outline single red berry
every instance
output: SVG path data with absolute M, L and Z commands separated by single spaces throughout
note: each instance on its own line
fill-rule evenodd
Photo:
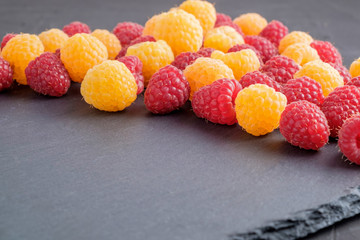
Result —
M 9 33 L 5 35 L 2 40 L 1 45 L 1 49 L 3 49 L 9 40 L 16 36 L 18 34 Z
M 64 26 L 63 28 L 63 32 L 64 32 L 70 37 L 78 33 L 91 33 L 91 31 L 90 27 L 86 24 L 78 21 L 74 21 L 69 24 Z
M 171 64 L 172 65 L 183 71 L 187 66 L 192 64 L 197 58 L 202 57 L 200 54 L 191 52 L 182 52 L 184 53 L 179 54 Z
M 216 50 L 213 48 L 201 48 L 197 53 L 201 55 L 203 57 L 211 57 L 212 52 Z
M 278 50 L 275 46 L 274 44 L 273 44 L 267 39 L 263 37 L 259 36 L 245 36 L 245 43 L 253 46 L 254 47 L 261 53 L 262 59 L 264 63 L 274 56 L 278 55 Z
M 253 50 L 256 54 L 259 60 L 261 65 L 263 65 L 262 56 L 260 52 L 254 47 L 248 44 L 237 44 L 235 45 L 228 50 L 228 53 L 233 52 L 237 52 L 245 49 L 249 49 Z
M 126 66 L 130 71 L 133 75 L 135 79 L 138 88 L 137 90 L 137 94 L 139 94 L 143 92 L 144 88 L 144 77 L 142 73 L 143 65 L 140 59 L 136 56 L 126 56 L 122 57 L 116 57 L 116 61 L 117 60 L 125 64 Z
M 244 75 L 239 81 L 243 88 L 248 87 L 251 85 L 256 84 L 264 84 L 275 89 L 275 91 L 281 92 L 281 85 L 275 81 L 270 77 L 263 73 L 259 71 L 253 71 L 255 72 L 250 72 Z
M 185 104 L 189 97 L 190 91 L 190 87 L 188 82 L 185 78 L 181 70 L 171 65 L 169 65 L 162 68 L 152 76 L 145 92 L 144 101 L 147 109 L 153 113 L 158 114 L 164 114 L 169 113 L 181 107 Z
M 330 65 L 336 69 L 343 78 L 344 84 L 347 84 L 351 79 L 351 74 L 350 74 L 348 69 L 344 66 L 341 63 L 340 65 L 338 64 L 329 63 Z
M 354 86 L 348 85 L 338 87 L 326 97 L 321 107 L 321 109 L 324 113 L 328 121 L 332 137 L 337 137 L 339 129 L 341 128 L 345 120 L 353 115 L 360 113 L 360 88 Z
M 236 123 L 235 100 L 238 93 L 242 88 L 241 84 L 237 80 L 224 78 L 216 81 L 209 85 L 203 87 L 194 93 L 192 100 L 192 107 L 195 114 L 200 118 L 204 118 L 209 121 L 215 123 L 221 124 L 232 125 Z
M 126 55 L 127 50 L 129 47 L 138 43 L 147 42 L 156 42 L 156 40 L 153 36 L 147 35 L 143 36 L 142 36 L 135 38 L 137 39 L 132 40 L 128 46 L 122 48 L 117 56 L 118 57 L 122 57 Z
M 30 62 L 25 71 L 26 76 L 28 85 L 35 91 L 42 94 L 52 96 L 58 97 L 63 96 L 67 92 L 70 85 L 70 79 L 69 75 L 60 59 L 53 53 L 45 52 Z
M 283 87 L 282 89 L 282 93 L 287 97 L 288 104 L 298 101 L 302 100 L 306 100 L 310 102 L 315 104 L 320 107 L 323 102 L 325 98 L 322 89 L 321 84 L 310 78 L 305 76 L 306 77 L 301 77 L 296 79 L 292 79 L 287 82 Z
M 338 144 L 341 151 L 348 159 L 350 161 L 356 164 L 360 165 L 360 115 L 356 115 L 352 117 L 347 119 L 344 123 L 342 127 L 339 132 L 339 137 Z
M 315 40 L 309 45 L 317 51 L 320 58 L 323 62 L 329 63 L 333 63 L 338 65 L 342 65 L 342 57 L 340 53 L 330 42 L 326 41 L 321 41 Z
M 56 49 L 56 50 L 54 54 L 60 59 L 61 55 L 60 48 Z
M 133 40 L 141 36 L 143 31 L 143 26 L 133 22 L 120 22 L 114 27 L 113 32 L 119 40 L 121 43 L 122 47 L 127 47 L 130 43 Z
M 283 111 L 281 115 L 279 128 L 281 133 L 290 144 L 297 146 L 301 148 L 311 150 L 317 150 L 324 146 L 328 141 L 330 133 L 328 123 L 326 118 L 324 114 L 317 105 L 304 100 L 300 101 L 294 102 L 286 106 L 285 110 Z
M 289 80 L 292 79 L 294 74 L 299 70 L 300 70 L 300 66 L 293 60 L 287 57 L 279 55 L 280 56 L 274 56 L 261 67 L 260 71 L 266 74 L 272 78 L 279 83 L 284 84 Z
M 347 81 L 346 85 L 353 85 L 359 87 L 360 87 L 360 76 L 356 77 L 352 79 L 348 82 Z
M 8 88 L 12 85 L 13 81 L 13 72 L 9 63 L 1 57 L 0 58 L 0 92 Z
M 231 27 L 237 31 L 244 39 L 245 35 L 241 29 L 238 25 L 231 21 L 232 22 L 223 22 L 215 23 L 214 28 L 220 27 L 223 26 L 227 26 Z
M 279 46 L 279 44 L 283 37 L 287 35 L 288 33 L 288 28 L 281 22 L 276 20 L 272 20 L 260 33 L 259 36 L 263 37 L 267 39 L 271 42 L 277 47 Z
M 216 20 L 215 25 L 219 23 L 225 22 L 230 23 L 228 22 L 232 22 L 232 18 L 228 15 L 221 13 L 217 13 L 216 16 Z

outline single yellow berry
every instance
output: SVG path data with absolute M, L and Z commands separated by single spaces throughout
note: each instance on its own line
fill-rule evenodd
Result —
M 352 77 L 352 78 L 360 76 L 360 58 L 356 59 L 358 60 L 353 61 L 350 67 L 349 71 Z
M 343 86 L 344 84 L 343 79 L 337 70 L 330 65 L 330 64 L 322 62 L 321 60 L 316 60 L 306 63 L 300 70 L 294 74 L 294 79 L 306 76 L 320 83 L 322 87 L 323 93 L 325 97 L 329 95 L 336 87 Z
M 190 99 L 192 99 L 193 94 L 202 87 L 210 84 L 219 79 L 225 78 L 234 79 L 233 71 L 225 64 L 220 60 L 209 58 L 201 58 L 203 57 L 196 59 L 194 63 L 190 65 L 183 71 L 184 75 L 189 83 L 191 91 L 190 94 Z
M 107 30 L 100 29 L 96 29 L 90 34 L 100 40 L 106 47 L 108 52 L 108 58 L 111 60 L 115 59 L 115 58 L 120 51 L 121 49 L 121 44 L 117 37 L 112 33 L 111 33 Z
M 44 47 L 41 41 L 38 36 L 34 35 L 26 34 L 19 34 L 9 40 L 5 46 L 2 51 L 2 57 L 7 61 L 8 61 L 13 71 L 13 77 L 19 84 L 27 85 L 26 75 L 25 74 L 25 70 L 29 63 L 31 61 L 44 52 Z
M 210 30 L 205 37 L 204 42 L 204 47 L 209 48 L 213 48 L 217 50 L 219 50 L 226 53 L 230 48 L 237 44 L 244 44 L 244 40 L 240 34 L 234 29 L 232 27 L 226 26 L 220 26 L 222 27 L 215 28 Z
M 162 40 L 166 41 L 171 48 L 175 56 L 179 55 L 180 53 L 189 51 L 194 52 L 198 51 L 202 45 L 203 37 L 203 31 L 199 21 L 192 15 L 180 9 L 176 9 L 169 12 L 158 15 L 154 20 L 153 30 L 151 35 L 157 40 Z M 145 32 L 148 33 L 148 30 Z
M 280 54 L 288 47 L 293 44 L 298 43 L 304 43 L 310 45 L 312 41 L 313 43 L 313 38 L 308 34 L 304 32 L 300 31 L 293 31 L 284 37 L 280 42 L 279 46 L 279 50 Z
M 291 45 L 284 50 L 281 55 L 285 56 L 292 59 L 298 64 L 302 66 L 303 65 L 311 61 L 320 59 L 320 58 L 316 50 L 306 43 L 297 43 Z
M 107 60 L 93 67 L 87 72 L 81 84 L 81 94 L 86 102 L 91 105 L 100 110 L 112 112 L 121 111 L 130 105 L 136 100 L 137 94 L 137 86 L 134 77 L 127 67 L 122 63 L 116 60 Z
M 70 76 L 73 81 L 77 82 L 81 82 L 85 76 L 88 70 L 94 66 L 103 62 L 108 59 L 108 53 L 106 48 L 104 44 L 99 40 L 95 37 L 85 33 L 76 34 L 71 37 L 67 40 L 65 44 L 60 50 L 61 55 L 61 59 Z
M 249 49 L 245 49 L 237 52 L 233 52 L 224 54 L 223 52 L 217 50 L 212 53 L 211 58 L 218 59 L 224 62 L 227 66 L 231 68 L 234 74 L 235 78 L 235 79 L 240 80 L 242 76 L 249 72 L 257 71 L 260 67 L 260 62 L 256 54 L 253 50 Z
M 140 59 L 143 64 L 143 72 L 145 87 L 147 85 L 152 75 L 156 72 L 161 68 L 169 64 L 174 60 L 174 56 L 172 51 L 169 45 L 164 41 L 160 40 L 156 42 L 145 42 L 133 45 L 129 47 L 127 51 L 126 56 L 130 56 L 131 55 L 136 56 Z
M 240 91 L 237 96 L 235 102 L 235 107 L 236 115 L 239 125 L 247 132 L 255 136 L 264 135 L 271 132 L 279 126 L 281 114 L 284 110 L 287 104 L 287 100 L 285 95 L 279 92 L 276 92 L 274 89 L 263 84 L 254 84 Z
M 206 1 L 198 0 L 186 0 L 178 7 L 181 9 L 195 16 L 199 21 L 202 27 L 204 36 L 210 29 L 212 29 L 213 28 L 216 21 L 216 11 L 213 5 L 213 4 L 210 3 Z
M 39 34 L 39 37 L 42 42 L 44 46 L 44 51 L 51 52 L 55 53 L 56 50 L 61 48 L 69 38 L 68 35 L 61 30 L 59 29 L 54 28 L 43 32 Z
M 155 25 L 158 20 L 161 16 L 165 14 L 166 13 L 160 13 L 162 14 L 158 14 L 153 16 L 149 19 L 148 20 L 145 24 L 142 35 L 145 36 L 145 35 L 149 35 L 153 36 Z
M 248 14 L 243 14 L 236 18 L 235 18 L 233 22 L 239 26 L 245 35 L 257 35 L 268 25 L 267 20 L 257 13 L 246 13 Z

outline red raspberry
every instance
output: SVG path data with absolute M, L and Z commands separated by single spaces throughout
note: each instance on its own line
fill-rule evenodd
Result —
M 225 14 L 221 13 L 217 13 L 216 16 L 216 20 L 215 25 L 220 23 L 227 22 L 227 23 L 232 22 L 232 18 L 229 16 Z
M 254 47 L 261 53 L 263 62 L 265 63 L 272 57 L 276 55 L 278 55 L 278 51 L 274 44 L 273 45 L 270 41 L 263 37 L 257 36 L 245 36 L 245 43 L 253 46 Z
M 345 120 L 352 115 L 360 113 L 360 90 L 357 86 L 346 85 L 344 86 L 338 87 L 326 97 L 321 107 L 321 109 L 324 113 L 327 118 L 331 132 L 331 137 L 337 137 L 339 129 L 341 128 Z
M 360 164 L 360 115 L 356 115 L 346 120 L 343 125 L 339 132 L 339 137 L 338 144 L 341 151 L 348 159 L 350 161 L 356 164 Z
M 214 27 L 215 28 L 223 26 L 228 26 L 234 28 L 244 39 L 245 35 L 239 26 L 231 21 L 232 22 L 220 22 L 215 24 Z
M 28 85 L 35 91 L 42 94 L 52 96 L 59 97 L 65 94 L 70 86 L 70 79 L 69 75 L 60 59 L 53 53 L 45 52 L 38 57 L 31 61 L 25 70 Z
M 1 57 L 0 58 L 0 92 L 8 88 L 12 85 L 13 81 L 13 72 L 9 63 Z
M 9 33 L 5 35 L 2 40 L 1 45 L 1 49 L 3 49 L 9 40 L 16 36 L 18 34 Z
M 156 42 L 156 40 L 153 36 L 147 35 L 143 36 L 142 36 L 135 38 L 137 39 L 132 40 L 128 46 L 122 48 L 117 56 L 118 57 L 122 57 L 126 55 L 127 50 L 129 47 L 138 43 L 147 42 Z
M 143 26 L 133 22 L 123 22 L 119 23 L 114 27 L 113 32 L 119 40 L 121 43 L 122 47 L 127 47 L 130 43 L 133 40 L 141 36 L 143 31 Z
M 315 40 L 309 45 L 317 51 L 320 58 L 323 62 L 329 63 L 333 63 L 338 65 L 342 65 L 342 57 L 338 50 L 329 42 L 327 41 L 321 41 Z
M 204 57 L 208 57 L 210 58 L 213 51 L 215 51 L 215 49 L 211 48 L 201 48 L 197 53 L 203 56 Z
M 260 72 L 261 71 L 253 71 L 255 72 L 250 72 L 244 75 L 239 81 L 243 88 L 248 87 L 251 85 L 256 84 L 264 84 L 275 89 L 275 91 L 281 92 L 281 85 L 275 81 L 270 77 L 265 74 Z
M 292 79 L 294 74 L 300 69 L 300 66 L 293 60 L 287 57 L 278 55 L 280 56 L 274 56 L 261 67 L 260 71 L 266 74 L 272 78 L 279 83 L 283 84 L 287 82 L 288 80 Z
M 126 56 L 122 57 L 118 57 L 115 59 L 125 64 L 126 66 L 130 71 L 133 75 L 135 79 L 138 88 L 137 90 L 137 94 L 139 94 L 143 92 L 144 88 L 144 77 L 142 73 L 143 65 L 140 59 L 136 56 Z
M 300 78 L 294 79 L 289 80 L 283 87 L 282 92 L 287 98 L 288 104 L 294 102 L 302 100 L 306 100 L 310 102 L 315 104 L 320 107 L 323 102 L 325 98 L 322 89 L 321 84 L 310 78 L 305 76 Z
M 197 58 L 201 57 L 203 56 L 197 53 L 189 52 L 184 52 L 180 54 L 179 54 L 171 64 L 172 65 L 183 71 L 187 66 L 192 64 Z
M 344 66 L 340 64 L 341 65 L 337 64 L 329 63 L 330 65 L 336 69 L 343 78 L 344 84 L 348 83 L 351 79 L 351 74 L 350 74 L 348 69 Z
M 215 123 L 221 124 L 232 125 L 236 123 L 235 100 L 238 93 L 242 88 L 241 84 L 237 80 L 224 78 L 216 81 L 209 85 L 203 87 L 194 93 L 192 100 L 192 107 L 195 114 L 200 118 L 204 118 L 209 121 Z
M 58 50 L 57 48 L 54 54 L 60 59 L 61 55 L 60 51 L 60 47 Z
M 235 52 L 240 51 L 245 49 L 249 49 L 253 50 L 256 54 L 261 64 L 262 65 L 263 65 L 262 56 L 260 52 L 254 47 L 248 44 L 237 44 L 235 45 L 228 50 L 228 53 L 233 52 Z
M 267 39 L 271 42 L 277 47 L 278 47 L 280 42 L 282 38 L 288 34 L 288 28 L 281 22 L 276 20 L 272 20 L 260 33 L 259 36 L 263 37 Z
M 190 91 L 190 87 L 188 82 L 185 78 L 181 70 L 171 65 L 169 65 L 162 68 L 152 76 L 145 92 L 144 101 L 147 109 L 153 113 L 158 114 L 164 114 L 169 113 L 179 108 L 185 104 L 189 97 Z
M 69 24 L 64 26 L 63 28 L 63 32 L 64 32 L 70 37 L 78 33 L 86 33 L 90 34 L 91 32 L 91 30 L 87 24 L 78 21 L 74 21 Z
M 288 104 L 285 109 L 281 115 L 279 128 L 281 133 L 290 144 L 297 146 L 301 148 L 308 149 L 317 150 L 324 146 L 328 141 L 330 133 L 328 125 L 327 120 L 324 114 L 317 105 L 304 100 L 295 102 Z
M 353 85 L 359 87 L 360 87 L 360 76 L 358 77 L 356 77 L 352 79 L 348 82 L 347 81 L 346 85 Z

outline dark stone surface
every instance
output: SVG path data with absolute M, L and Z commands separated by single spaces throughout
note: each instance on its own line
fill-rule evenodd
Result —
M 264 226 L 255 229 L 246 233 L 238 233 L 230 235 L 230 239 L 235 240 L 255 240 L 259 239 L 280 240 L 286 240 L 302 238 L 319 231 L 345 219 L 354 217 L 360 213 L 360 186 L 355 188 L 348 194 L 339 198 L 338 200 L 318 206 L 319 207 L 299 211 L 292 216 L 286 219 L 278 220 L 271 222 Z
M 249 136 L 237 126 L 230 127 L 211 124 L 195 117 L 188 104 L 182 110 L 166 116 L 153 116 L 145 110 L 142 96 L 126 111 L 119 113 L 105 113 L 89 107 L 81 98 L 78 84 L 73 84 L 68 94 L 58 99 L 39 96 L 24 85 L 0 94 L 0 239 L 146 239 L 150 240 L 171 239 L 211 240 L 226 239 L 232 233 L 249 231 L 275 219 L 283 219 L 300 210 L 311 208 L 336 199 L 347 193 L 347 189 L 360 185 L 360 167 L 345 162 L 335 143 L 331 142 L 318 152 L 301 150 L 286 143 L 278 131 L 260 138 Z M 156 0 L 152 1 L 94 1 L 24 1 L 2 0 L 0 10 L 0 35 L 10 32 L 29 32 L 38 33 L 45 29 L 62 26 L 74 20 L 82 20 L 92 27 L 112 29 L 118 21 L 136 21 L 142 24 L 154 14 L 168 9 L 181 1 Z M 347 66 L 360 54 L 358 42 L 360 35 L 358 29 L 360 1 L 301 1 L 217 0 L 216 5 L 218 11 L 228 13 L 233 17 L 246 12 L 258 12 L 269 20 L 280 19 L 292 30 L 305 30 L 315 38 L 332 41 L 342 53 Z M 359 217 L 312 236 L 312 239 L 356 239 L 359 235 Z

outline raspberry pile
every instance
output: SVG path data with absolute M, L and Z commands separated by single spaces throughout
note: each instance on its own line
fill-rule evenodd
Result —
M 53 28 L 42 32 L 38 35 L 26 33 L 9 33 L 4 36 L 1 43 L 0 72 L 0 91 L 16 88 L 15 80 L 18 84 L 27 85 L 39 95 L 58 97 L 65 96 L 71 84 L 81 84 L 80 91 L 84 101 L 98 110 L 112 112 L 121 111 L 128 107 L 139 97 L 144 99 L 144 107 L 154 114 L 168 114 L 179 109 L 192 110 L 196 116 L 214 124 L 229 125 L 237 124 L 248 133 L 257 136 L 269 134 L 278 128 L 286 141 L 295 146 L 305 149 L 318 151 L 328 142 L 329 137 L 338 138 L 338 146 L 348 160 L 360 165 L 360 58 L 356 59 L 348 70 L 343 64 L 342 56 L 333 43 L 315 39 L 308 33 L 301 31 L 290 31 L 285 23 L 277 20 L 269 21 L 257 13 L 245 13 L 233 18 L 217 11 L 212 2 L 196 0 L 186 0 L 176 7 L 148 18 L 144 26 L 134 22 L 118 22 L 111 31 L 104 29 L 91 30 L 87 24 L 77 21 L 72 22 L 62 28 Z

